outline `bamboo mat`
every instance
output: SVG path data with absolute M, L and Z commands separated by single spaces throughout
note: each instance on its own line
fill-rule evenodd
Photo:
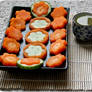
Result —
M 92 1 L 90 0 L 60 0 L 48 0 L 52 5 L 54 7 L 62 5 L 65 7 L 69 7 L 70 9 L 69 27 L 69 42 L 68 47 L 69 63 L 68 70 L 64 71 L 48 72 L 35 72 L 37 73 L 31 72 L 33 73 L 25 72 L 19 72 L 21 71 L 14 72 L 0 71 L 0 89 L 8 90 L 12 89 L 31 90 L 46 90 L 50 91 L 51 90 L 55 90 L 59 91 L 60 90 L 64 90 L 65 92 L 69 90 L 77 90 L 75 91 L 81 90 L 80 92 L 82 92 L 82 90 L 88 90 L 92 90 L 92 42 L 80 43 L 82 42 L 77 42 L 72 32 L 72 19 L 75 14 L 79 12 L 86 11 L 92 12 Z M 1 39 L 9 21 L 9 19 L 12 7 L 15 6 L 30 6 L 31 4 L 34 0 L 10 0 L 12 1 L 7 0 L 0 3 L 0 39 Z

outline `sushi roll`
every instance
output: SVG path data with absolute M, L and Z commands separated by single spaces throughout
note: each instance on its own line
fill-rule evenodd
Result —
M 50 45 L 50 54 L 52 54 L 56 55 L 66 50 L 66 48 L 67 42 L 64 40 L 59 39 L 57 40 Z
M 47 30 L 51 27 L 50 26 L 51 22 L 50 19 L 49 19 L 45 17 L 36 17 L 38 18 L 34 18 L 30 20 L 30 24 L 29 25 L 30 29 L 35 29 L 39 28 Z
M 4 54 L 0 56 L 0 62 L 5 66 L 16 66 L 17 62 L 19 59 L 15 54 L 11 54 L 5 53 Z
M 20 30 L 24 30 L 26 27 L 25 23 L 26 23 L 24 20 L 18 17 L 16 18 L 11 18 L 10 22 L 10 26 L 16 27 L 15 28 Z
M 19 68 L 29 70 L 36 69 L 40 68 L 43 63 L 43 60 L 38 58 L 24 58 L 22 59 L 17 61 L 17 64 Z
M 51 42 L 55 42 L 56 40 L 65 38 L 66 36 L 66 29 L 57 29 L 52 33 L 50 35 L 50 40 Z
M 44 44 L 40 43 L 31 43 L 27 45 L 26 45 L 23 50 L 24 57 L 27 58 L 39 58 L 44 59 L 45 58 L 47 54 L 47 50 Z
M 3 43 L 2 47 L 9 53 L 18 53 L 20 49 L 20 43 L 16 41 L 16 40 L 11 38 L 5 37 Z
M 58 67 L 62 65 L 66 59 L 66 57 L 64 55 L 60 54 L 59 54 L 55 56 L 51 56 L 46 63 L 46 66 L 51 68 Z
M 5 34 L 6 32 L 7 37 L 15 39 L 17 41 L 18 41 L 22 40 L 23 36 L 20 30 L 15 28 L 11 26 L 7 28 Z
M 15 16 L 16 14 L 16 19 L 18 17 L 26 21 L 29 21 L 31 18 L 31 13 L 25 10 L 19 10 L 21 11 L 16 11 Z
M 38 43 L 36 42 L 46 44 L 48 42 L 49 36 L 48 32 L 44 31 L 46 30 L 40 29 L 35 29 L 33 30 L 32 30 L 26 34 L 25 38 L 27 43 Z
M 50 3 L 49 3 L 46 1 L 38 1 L 34 3 L 33 3 L 31 7 L 31 11 L 34 17 L 44 17 L 48 15 L 51 11 L 51 7 Z

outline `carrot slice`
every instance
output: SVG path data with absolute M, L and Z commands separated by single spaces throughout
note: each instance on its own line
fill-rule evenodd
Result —
M 57 67 L 63 64 L 63 63 L 66 59 L 66 57 L 64 55 L 60 54 L 58 54 L 58 55 L 50 57 L 46 63 L 46 66 L 53 68 L 53 67 Z
M 15 54 L 11 54 L 5 53 L 4 54 L 0 56 L 1 60 L 1 63 L 6 66 L 16 66 L 17 62 L 19 59 Z
M 34 6 L 33 11 L 36 15 L 40 17 L 40 16 L 48 14 L 48 10 L 49 8 L 48 4 L 47 4 L 43 1 L 41 1 L 34 4 Z
M 49 36 L 48 32 L 42 29 L 34 29 L 34 30 L 32 30 L 26 34 L 25 38 L 27 43 L 37 43 L 39 42 L 44 44 L 48 42 Z M 39 32 L 44 35 L 43 39 L 41 39 L 41 37 L 40 37 L 42 35 L 36 34 L 37 32 Z M 36 34 L 36 36 L 33 37 L 34 34 Z M 32 36 L 32 38 L 29 38 L 29 35 L 30 37 Z M 32 34 L 32 35 L 31 34 Z M 31 36 L 30 36 L 31 35 Z
M 12 18 L 10 21 L 10 26 L 12 26 L 16 28 L 16 29 L 23 30 L 26 28 L 25 23 L 26 22 L 22 19 L 18 17 L 16 18 Z
M 30 12 L 29 12 L 25 10 L 19 10 L 21 11 L 16 11 L 15 15 L 16 13 L 16 17 L 22 18 L 23 20 L 28 21 L 31 19 L 31 15 Z
M 31 65 L 36 64 L 40 64 L 40 59 L 38 58 L 25 58 L 21 59 L 21 64 Z
M 57 40 L 50 45 L 50 53 L 55 55 L 60 53 L 66 50 L 66 48 L 67 42 L 64 40 L 59 39 Z
M 16 40 L 11 38 L 5 37 L 3 43 L 3 48 L 9 53 L 18 53 L 20 48 L 20 43 L 16 41 Z
M 51 25 L 54 30 L 57 29 L 64 28 L 67 23 L 67 19 L 65 17 L 61 16 L 62 17 L 58 17 L 53 20 L 51 24 Z
M 7 28 L 6 31 L 6 35 L 10 38 L 12 38 L 18 41 L 20 41 L 23 37 L 23 36 L 20 30 L 15 28 L 11 26 Z
M 59 7 L 55 8 L 51 14 L 51 15 L 53 18 L 53 19 L 57 17 L 66 16 L 67 15 L 67 11 L 63 8 L 65 7 L 60 6 L 62 7 Z
M 62 39 L 66 37 L 66 30 L 64 29 L 57 29 L 52 33 L 50 35 L 50 41 L 53 42 L 57 40 L 58 39 Z

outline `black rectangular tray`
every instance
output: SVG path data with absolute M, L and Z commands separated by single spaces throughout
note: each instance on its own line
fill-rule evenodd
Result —
M 52 68 L 46 67 L 46 62 L 50 56 L 49 50 L 50 44 L 50 39 L 46 45 L 47 49 L 47 56 L 45 60 L 44 61 L 43 66 L 39 69 L 36 70 L 66 70 L 68 66 L 68 44 L 67 47 L 66 51 L 61 54 L 64 54 L 66 57 L 66 61 L 62 64 L 64 65 L 58 66 L 60 67 Z M 29 27 L 29 22 L 27 22 L 26 24 L 26 28 L 23 32 L 22 30 L 23 37 L 23 41 L 21 43 L 19 54 L 17 55 L 19 58 L 23 58 L 23 50 L 24 46 L 28 43 L 25 42 L 25 35 L 28 31 L 29 33 L 30 28 Z M 31 12 L 31 11 L 30 7 L 26 7 L 14 6 L 12 9 L 12 10 L 11 14 L 10 19 L 13 17 L 15 17 L 15 12 L 18 10 L 24 9 L 25 10 Z M 20 69 L 16 66 L 3 66 L 0 62 L 0 69 L 3 70 L 22 70 Z M 3 40 L 6 35 L 4 33 L 4 38 L 3 36 L 2 41 L 0 47 L 0 55 L 2 55 L 5 51 L 2 47 Z M 66 28 L 67 32 L 67 35 L 65 40 L 68 42 L 68 30 L 69 32 L 68 27 L 68 23 L 65 28 Z M 70 9 L 68 8 L 64 8 L 67 10 L 68 14 L 66 17 L 68 21 L 69 18 L 69 13 Z M 52 21 L 53 20 L 50 16 L 50 14 L 46 17 L 48 18 Z M 51 29 L 49 30 L 48 31 L 49 34 L 53 32 L 53 29 Z M 52 8 L 52 12 L 53 10 L 55 8 Z M 34 18 L 33 15 L 32 18 Z M 8 25 L 7 28 L 9 25 L 8 23 Z

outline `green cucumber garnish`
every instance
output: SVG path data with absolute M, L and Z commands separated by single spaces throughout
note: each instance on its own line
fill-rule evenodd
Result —
M 43 63 L 43 60 L 41 58 L 40 63 L 41 64 L 35 64 L 31 65 L 21 64 L 21 60 L 18 60 L 17 63 L 18 67 L 22 69 L 29 70 L 37 69 L 40 68 Z
M 48 4 L 49 7 L 48 12 L 47 14 L 40 16 L 41 17 L 44 17 L 48 15 L 51 11 L 51 7 L 50 3 L 47 2 L 47 1 L 43 1 L 47 4 Z M 38 1 L 34 3 L 31 5 L 31 11 L 33 16 L 35 17 L 39 17 L 39 16 L 36 15 L 33 11 L 34 4 L 39 2 L 41 1 Z

